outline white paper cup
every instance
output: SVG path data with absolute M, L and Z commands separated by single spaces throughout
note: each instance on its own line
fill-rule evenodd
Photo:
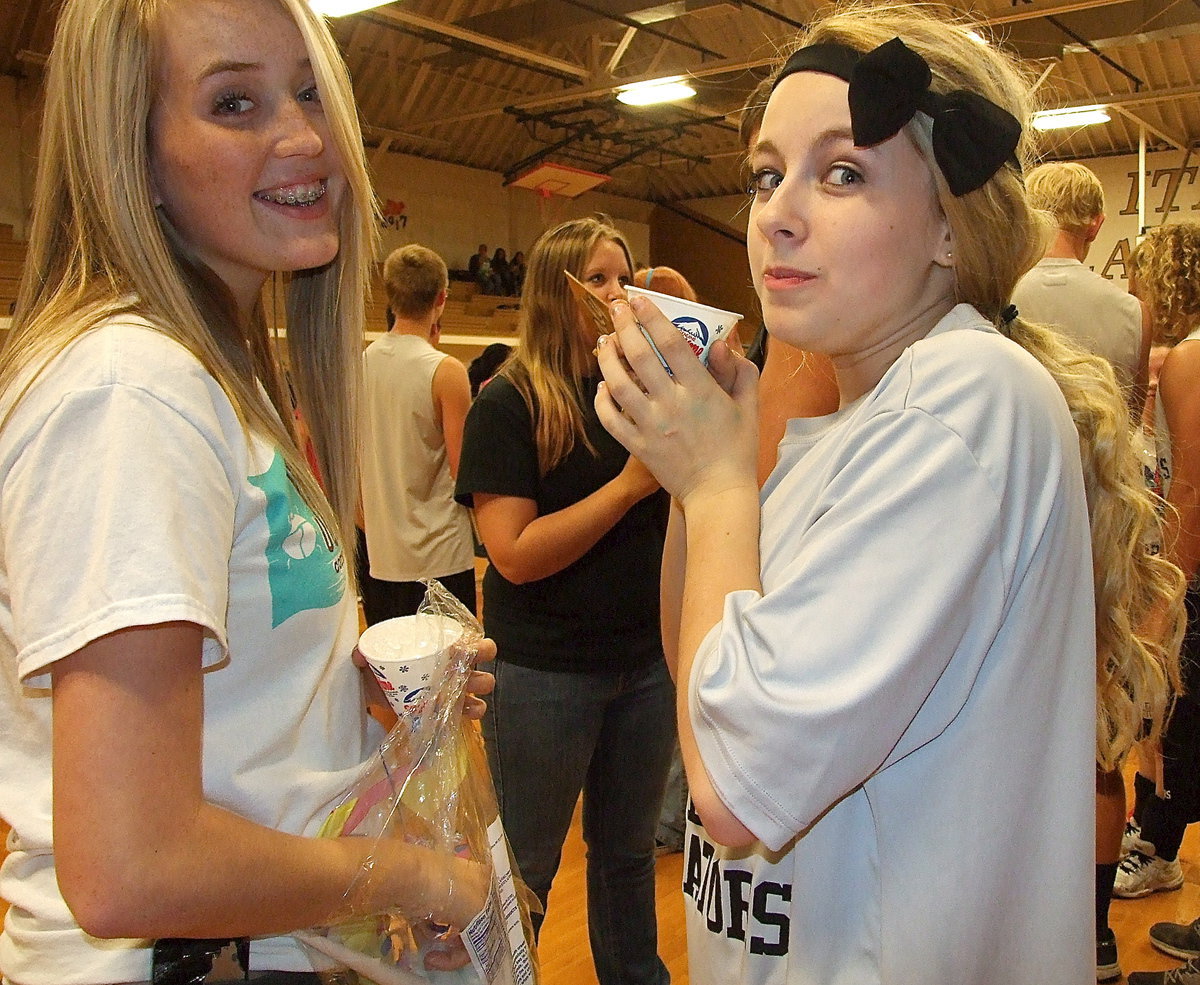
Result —
M 630 295 L 638 295 L 650 299 L 681 332 L 702 363 L 707 364 L 709 351 L 713 343 L 728 336 L 743 315 L 677 297 L 628 285 L 626 292 Z M 666 366 L 660 352 L 659 359 Z
M 435 614 L 420 613 L 386 620 L 368 628 L 359 639 L 358 648 L 380 685 L 389 703 L 398 716 L 416 719 L 426 707 L 432 694 L 428 689 L 438 681 L 450 658 L 450 648 L 462 635 L 462 626 L 453 619 Z

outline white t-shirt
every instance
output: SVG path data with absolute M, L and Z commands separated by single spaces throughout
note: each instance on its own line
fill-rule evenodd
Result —
M 1093 973 L 1095 649 L 1090 539 L 1076 432 L 1057 386 L 1031 356 L 1001 336 L 969 306 L 959 304 L 928 336 L 905 351 L 871 393 L 830 418 L 789 421 L 778 465 L 764 486 L 761 537 L 763 594 L 743 590 L 728 595 L 722 620 L 702 642 L 688 686 L 691 716 L 702 758 L 724 803 L 762 842 L 742 851 L 710 843 L 693 813 L 685 853 L 684 886 L 692 985 L 911 985 L 920 981 L 948 985 L 1084 985 Z
M 474 546 L 468 510 L 454 499 L 454 479 L 450 473 L 444 434 L 435 409 L 432 392 L 433 378 L 443 359 L 451 358 L 417 336 L 389 332 L 370 344 L 363 355 L 364 373 L 362 483 L 363 509 L 371 576 L 385 581 L 404 582 L 456 574 L 474 568 Z
M 1087 350 L 1106 359 L 1113 367 L 1119 381 L 1125 387 L 1131 386 L 1139 376 L 1142 338 L 1142 309 L 1138 299 L 1074 258 L 1045 257 L 1023 276 L 1013 291 L 1013 300 L 1024 317 L 1034 321 L 1052 324 Z
M 124 627 L 175 621 L 196 623 L 205 629 L 203 783 L 208 800 L 264 824 L 293 833 L 314 833 L 371 748 L 358 673 L 350 658 L 358 630 L 356 605 L 345 587 L 344 556 L 293 488 L 277 449 L 258 436 L 249 442 L 224 392 L 189 353 L 139 319 L 125 315 L 84 335 L 58 357 L 28 392 L 0 436 L 0 810 L 13 829 L 9 855 L 0 869 L 0 892 L 11 904 L 0 940 L 0 969 L 6 979 L 26 985 L 57 985 L 149 981 L 150 941 L 96 940 L 80 930 L 57 890 L 52 838 L 50 665 L 93 640 Z M 293 939 L 254 942 L 252 967 L 307 971 L 311 966 Z

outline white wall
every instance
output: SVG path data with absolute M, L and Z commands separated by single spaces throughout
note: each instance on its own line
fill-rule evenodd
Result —
M 1083 162 L 1096 173 L 1105 189 L 1107 219 L 1087 258 L 1088 265 L 1109 279 L 1125 284 L 1127 260 L 1139 234 L 1137 213 L 1138 185 L 1138 162 L 1136 154 L 1118 157 L 1093 159 Z M 1147 154 L 1145 223 L 1147 227 L 1188 218 L 1200 221 L 1200 160 L 1194 158 L 1186 164 L 1184 150 Z M 748 216 L 746 196 L 737 195 L 687 201 L 686 205 L 744 235 Z

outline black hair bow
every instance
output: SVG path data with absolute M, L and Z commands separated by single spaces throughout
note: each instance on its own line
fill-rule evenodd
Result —
M 1015 152 L 1021 133 L 1020 122 L 1008 112 L 978 94 L 959 89 L 943 96 L 930 90 L 931 72 L 925 60 L 896 37 L 862 56 L 854 67 L 849 84 L 849 104 L 854 141 L 857 146 L 873 146 L 895 135 L 920 109 L 933 119 L 932 144 L 934 155 L 952 193 L 958 197 L 983 186 Z

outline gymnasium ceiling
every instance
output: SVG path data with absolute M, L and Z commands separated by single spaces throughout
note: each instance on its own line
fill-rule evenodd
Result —
M 371 156 L 401 153 L 498 172 L 510 180 L 545 162 L 606 174 L 605 192 L 649 201 L 668 201 L 736 193 L 745 185 L 737 132 L 738 110 L 791 34 L 821 5 L 818 0 L 404 0 L 331 22 L 352 72 Z M 990 36 L 1014 48 L 1041 78 L 1041 99 L 1049 107 L 1104 103 L 1110 105 L 1110 123 L 1044 135 L 1046 157 L 1083 159 L 1136 152 L 1143 133 L 1149 150 L 1177 149 L 1188 154 L 1200 138 L 1200 0 L 951 0 Z M 0 0 L 0 72 L 37 81 L 49 49 L 57 0 Z M 614 86 L 670 75 L 689 75 L 699 95 L 684 104 L 634 109 L 614 100 Z

